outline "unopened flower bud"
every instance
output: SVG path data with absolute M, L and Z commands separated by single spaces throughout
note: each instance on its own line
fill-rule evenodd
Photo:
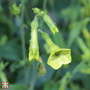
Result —
M 38 69 L 38 73 L 43 76 L 46 74 L 46 70 L 43 62 L 41 58 L 42 57 L 39 57 L 39 61 L 37 62 L 39 62 Z
M 11 7 L 10 9 L 13 15 L 17 15 L 20 14 L 20 5 L 18 6 L 14 3 Z
M 46 23 L 50 29 L 53 34 L 55 35 L 56 32 L 59 32 L 57 28 L 54 23 L 48 15 L 44 13 L 43 18 Z
M 37 14 L 41 11 L 40 10 L 39 8 L 32 8 L 32 9 L 36 15 Z

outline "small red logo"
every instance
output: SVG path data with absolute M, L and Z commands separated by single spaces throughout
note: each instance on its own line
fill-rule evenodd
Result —
M 9 82 L 1 82 L 2 86 L 2 89 L 8 89 L 9 87 Z

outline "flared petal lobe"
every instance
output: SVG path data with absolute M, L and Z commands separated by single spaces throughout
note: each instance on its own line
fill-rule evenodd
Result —
M 51 66 L 53 68 L 57 70 L 58 69 L 64 64 L 69 64 L 71 61 L 71 50 L 69 49 L 59 49 L 61 50 L 57 50 L 57 51 L 52 53 L 49 57 L 47 64 Z

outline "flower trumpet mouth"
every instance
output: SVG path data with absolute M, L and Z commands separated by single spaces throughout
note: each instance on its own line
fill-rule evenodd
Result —
M 57 70 L 58 69 L 64 64 L 69 64 L 71 61 L 71 49 L 60 49 L 52 53 L 51 54 L 49 57 L 47 64 L 51 66 L 53 68 Z

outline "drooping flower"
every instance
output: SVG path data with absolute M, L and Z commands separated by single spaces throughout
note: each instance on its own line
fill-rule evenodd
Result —
M 33 8 L 34 13 L 40 15 L 38 16 L 42 16 L 45 22 L 48 26 L 53 34 L 55 35 L 56 32 L 58 32 L 58 28 L 57 28 L 52 20 L 44 11 L 39 11 L 41 10 L 37 8 Z
M 56 70 L 60 68 L 63 64 L 69 64 L 71 61 L 71 49 L 62 49 L 58 47 L 58 46 L 53 43 L 51 39 L 47 33 L 41 31 L 43 39 L 44 39 L 49 46 L 50 50 L 50 55 L 48 59 L 47 64 L 49 65 Z
M 32 21 L 31 26 L 31 41 L 29 51 L 29 60 L 33 60 L 32 59 L 34 60 L 35 58 L 38 62 L 39 58 L 39 50 L 37 36 L 37 32 L 38 24 L 38 20 L 36 16 L 35 19 Z
M 45 13 L 43 14 L 43 18 L 46 23 L 50 29 L 53 34 L 55 35 L 56 32 L 59 32 L 57 27 L 56 27 L 54 23 L 49 16 Z

